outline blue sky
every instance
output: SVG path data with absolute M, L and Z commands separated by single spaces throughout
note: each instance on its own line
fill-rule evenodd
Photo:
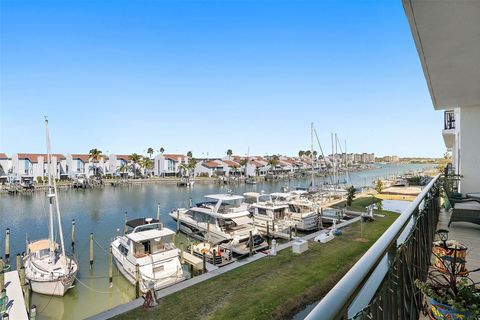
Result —
M 310 145 L 310 122 L 314 122 L 324 148 L 330 150 L 330 132 L 337 132 L 341 140 L 347 139 L 348 151 L 407 156 L 441 156 L 444 150 L 441 134 L 443 113 L 434 111 L 419 60 L 400 0 L 388 1 L 128 1 L 41 1 L 1 0 L 0 97 L 0 152 L 44 152 L 43 115 L 49 115 L 53 150 L 62 153 L 83 153 L 94 147 L 110 153 L 143 153 L 147 147 L 165 148 L 167 152 L 185 152 L 191 149 L 196 156 L 222 156 L 229 147 L 237 154 L 265 154 L 277 153 L 293 155 Z

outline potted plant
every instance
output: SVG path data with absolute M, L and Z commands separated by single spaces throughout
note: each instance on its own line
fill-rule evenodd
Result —
M 480 270 L 478 269 L 465 272 L 465 261 L 464 257 L 460 257 L 455 254 L 451 255 L 440 255 L 433 253 L 436 259 L 436 264 L 442 264 L 441 268 L 435 267 L 429 273 L 426 281 L 415 280 L 415 284 L 423 293 L 428 301 L 428 314 L 431 319 L 441 320 L 445 319 L 453 320 L 480 319 L 480 290 L 472 279 L 468 277 L 469 273 Z

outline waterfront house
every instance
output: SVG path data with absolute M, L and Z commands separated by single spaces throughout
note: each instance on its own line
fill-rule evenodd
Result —
M 206 176 L 210 177 L 215 176 L 228 176 L 229 170 L 228 165 L 219 159 L 209 159 L 203 160 L 197 162 L 195 169 L 195 176 Z
M 132 171 L 132 162 L 130 159 L 130 155 L 125 155 L 111 154 L 109 157 L 108 165 L 109 171 L 110 173 L 115 174 L 121 176 L 126 176 L 131 177 L 134 175 Z M 121 172 L 121 168 L 126 168 L 127 165 L 129 169 Z
M 4 153 L 0 153 L 0 177 L 8 175 L 11 169 L 11 159 Z
M 226 165 L 226 170 L 225 175 L 228 176 L 232 175 L 235 176 L 240 176 L 244 174 L 244 167 L 239 164 L 238 162 L 226 159 L 225 159 L 221 161 L 224 163 L 222 164 Z M 242 169 L 243 167 L 243 171 Z
M 67 169 L 67 173 L 69 178 L 74 178 L 78 174 L 84 174 L 88 177 L 95 175 L 95 171 L 98 175 L 102 176 L 110 172 L 109 162 L 109 158 L 106 156 L 102 156 L 99 160 L 95 162 L 91 159 L 89 154 L 68 154 L 66 157 Z
M 11 167 L 13 175 L 22 178 L 32 178 L 37 179 L 37 177 L 46 177 L 48 173 L 48 159 L 46 154 L 39 154 L 17 153 L 12 155 Z M 61 154 L 52 154 L 52 164 L 56 167 L 53 174 L 55 178 L 59 179 L 67 177 L 66 162 L 66 157 Z
M 188 156 L 181 154 L 159 154 L 154 159 L 154 175 L 162 177 L 175 176 L 179 175 L 181 170 L 181 164 L 188 164 Z

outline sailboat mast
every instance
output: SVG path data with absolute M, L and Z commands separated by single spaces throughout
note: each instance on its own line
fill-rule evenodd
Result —
M 314 124 L 312 121 L 311 126 L 311 184 L 312 190 L 314 187 L 314 163 L 313 146 L 313 138 Z
M 51 156 L 49 139 L 48 128 L 48 120 L 46 116 L 45 119 L 46 140 L 47 154 L 47 167 L 48 183 L 48 187 L 47 196 L 49 200 L 49 232 L 50 252 L 53 252 L 55 250 L 54 241 L 54 229 L 53 206 L 53 200 L 54 194 L 52 188 L 52 184 L 51 161 Z
M 64 258 L 65 253 L 65 249 L 63 235 L 63 230 L 61 222 L 61 214 L 57 197 L 57 191 L 56 182 L 53 177 L 51 165 L 52 165 L 51 160 L 51 147 L 48 126 L 48 118 L 45 119 L 46 125 L 47 148 L 49 163 L 49 188 L 50 192 L 49 196 L 50 200 L 50 215 L 52 235 L 53 235 L 53 199 L 55 196 L 55 203 L 57 214 L 57 220 L 61 245 L 61 255 L 63 263 L 66 265 L 66 262 Z M 53 185 L 53 190 L 51 189 Z M 52 242 L 53 244 L 53 237 Z

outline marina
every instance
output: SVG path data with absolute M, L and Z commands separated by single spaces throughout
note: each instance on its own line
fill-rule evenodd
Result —
M 123 234 L 125 223 L 125 211 L 129 220 L 147 217 L 154 217 L 158 215 L 163 226 L 175 231 L 178 225 L 168 214 L 177 208 L 187 207 L 192 203 L 202 202 L 205 194 L 227 193 L 243 194 L 247 192 L 257 192 L 274 193 L 285 187 L 293 188 L 308 185 L 308 179 L 287 181 L 260 182 L 255 185 L 239 184 L 236 188 L 214 184 L 196 184 L 191 188 L 181 188 L 173 184 L 143 184 L 129 185 L 116 188 L 90 189 L 69 189 L 57 194 L 62 205 L 63 224 L 66 234 L 70 235 L 69 221 L 75 219 L 75 255 L 79 265 L 78 280 L 75 285 L 63 298 L 47 296 L 33 293 L 32 304 L 37 305 L 37 319 L 62 319 L 67 315 L 74 320 L 90 316 L 135 299 L 135 288 L 117 268 L 113 268 L 111 288 L 109 278 L 109 244 L 117 236 Z M 11 244 L 10 249 L 12 253 L 24 252 L 25 233 L 22 226 L 29 224 L 28 237 L 33 239 L 40 238 L 44 232 L 48 215 L 48 202 L 43 192 L 12 196 L 3 195 L 0 203 L 2 227 L 1 242 L 4 238 L 5 221 L 9 222 Z M 378 177 L 399 175 L 403 172 L 426 169 L 424 165 L 387 165 L 378 170 L 352 173 L 350 178 L 361 186 L 367 178 L 370 183 Z M 189 257 L 188 246 L 196 241 L 179 234 L 176 240 L 177 247 L 184 249 L 184 258 L 192 260 L 198 266 L 203 264 L 198 256 Z M 89 243 L 93 243 L 94 261 L 92 269 L 89 264 Z M 208 263 L 207 268 L 213 271 L 213 264 Z M 189 274 L 188 265 L 183 270 Z M 90 241 L 90 233 L 93 233 L 93 241 Z M 67 252 L 72 250 L 67 246 Z

